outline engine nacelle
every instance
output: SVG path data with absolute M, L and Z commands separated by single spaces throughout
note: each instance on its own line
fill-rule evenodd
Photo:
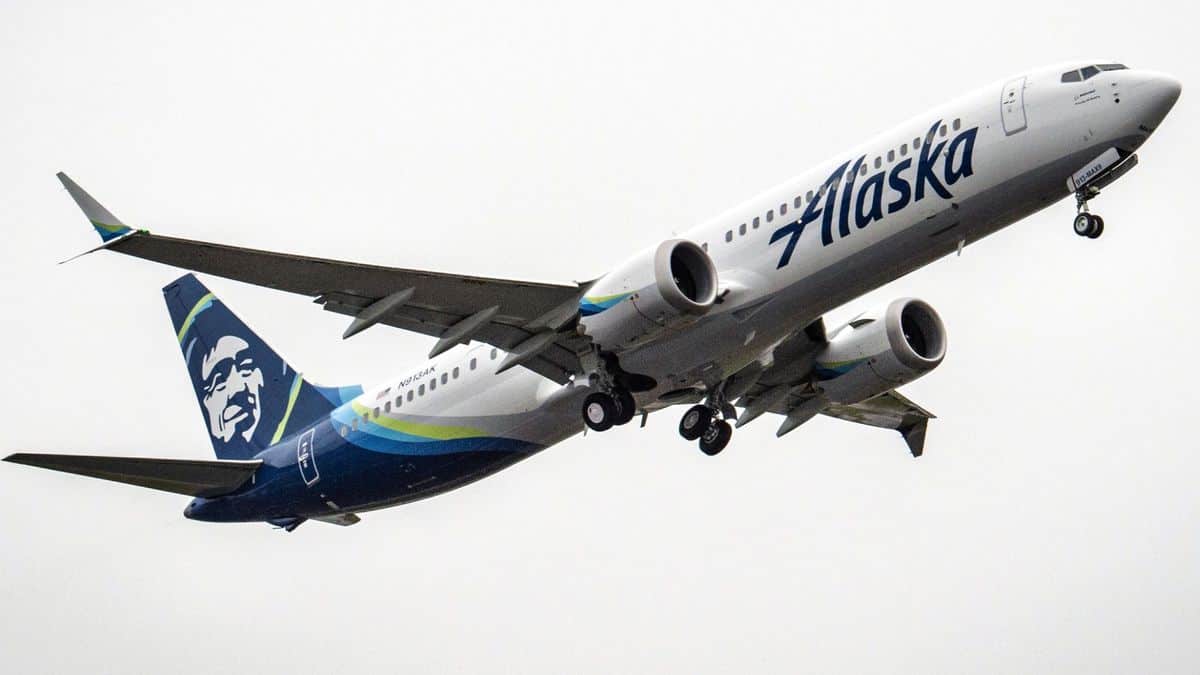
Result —
M 912 381 L 936 368 L 944 357 L 947 345 L 947 336 L 941 319 L 931 306 L 920 300 L 907 298 L 896 300 L 885 306 L 860 315 L 834 333 L 828 344 L 816 357 L 815 371 L 820 385 L 829 400 L 840 403 L 857 403 Z
M 688 325 L 709 311 L 716 300 L 718 284 L 716 269 L 711 259 L 699 245 L 685 239 L 671 239 L 640 253 L 594 283 L 581 302 L 580 332 L 590 336 L 605 351 L 619 352 L 647 343 L 669 331 Z

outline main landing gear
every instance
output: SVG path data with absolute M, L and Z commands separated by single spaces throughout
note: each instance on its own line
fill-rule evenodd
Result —
M 628 390 L 621 388 L 615 388 L 610 392 L 595 392 L 590 394 L 585 398 L 582 410 L 584 422 L 588 428 L 600 432 L 605 431 L 613 427 L 626 424 L 632 420 L 636 412 L 636 403 L 633 396 Z
M 707 405 L 700 404 L 690 408 L 682 417 L 679 426 L 679 433 L 685 440 L 698 440 L 701 451 L 710 456 L 718 454 L 726 447 L 732 437 L 732 426 L 726 421 L 720 418 L 715 410 Z
M 1077 208 L 1078 213 L 1074 220 L 1073 229 L 1077 235 L 1093 239 L 1100 237 L 1104 230 L 1104 220 L 1100 216 L 1089 213 L 1088 208 L 1088 201 L 1099 194 L 1099 190 L 1093 187 L 1086 187 L 1076 193 Z

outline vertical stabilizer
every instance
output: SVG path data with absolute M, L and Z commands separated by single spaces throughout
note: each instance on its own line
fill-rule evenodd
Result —
M 326 415 L 335 408 L 335 403 L 317 387 L 309 383 L 235 315 L 193 275 L 189 274 L 166 286 L 163 291 L 179 345 L 217 457 L 223 459 L 246 459 Z

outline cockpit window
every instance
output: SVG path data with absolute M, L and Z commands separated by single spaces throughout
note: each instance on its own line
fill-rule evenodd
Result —
M 1061 77 L 1061 82 L 1066 83 L 1081 82 L 1089 79 L 1105 71 L 1124 70 L 1129 68 L 1122 64 L 1100 64 L 1098 65 L 1090 65 L 1080 70 L 1064 72 Z

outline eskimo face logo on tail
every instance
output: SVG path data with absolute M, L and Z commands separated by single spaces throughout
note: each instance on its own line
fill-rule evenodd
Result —
M 239 337 L 227 335 L 220 338 L 209 352 L 203 356 L 200 369 L 201 386 L 203 394 L 202 403 L 208 419 L 210 432 L 213 437 L 227 443 L 231 442 L 237 434 L 245 441 L 250 442 L 261 418 L 261 402 L 260 393 L 264 383 L 263 373 L 250 353 L 248 343 Z
M 777 268 L 783 268 L 789 263 L 799 240 L 807 225 L 820 221 L 822 247 L 852 234 L 851 224 L 856 229 L 863 229 L 884 218 L 885 214 L 894 214 L 934 193 L 945 200 L 954 198 L 948 188 L 973 175 L 973 154 L 978 126 L 963 131 L 950 140 L 937 140 L 942 123 L 939 119 L 929 130 L 917 156 L 905 158 L 882 170 L 858 180 L 867 159 L 866 155 L 840 165 L 820 186 L 817 193 L 797 219 L 773 231 L 768 246 L 786 240 Z

